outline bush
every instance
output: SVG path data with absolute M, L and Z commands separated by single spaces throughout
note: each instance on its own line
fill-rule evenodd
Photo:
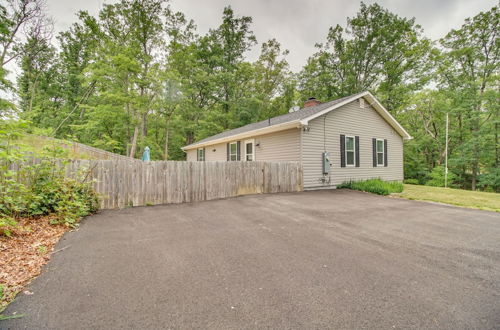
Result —
M 33 165 L 21 165 L 17 171 L 6 171 L 0 174 L 0 227 L 6 228 L 7 235 L 15 224 L 15 219 L 21 217 L 28 217 L 48 215 L 55 215 L 53 223 L 63 223 L 67 225 L 72 225 L 82 217 L 96 211 L 98 204 L 98 198 L 92 188 L 91 182 L 86 182 L 82 173 L 75 178 L 65 178 L 65 163 L 58 164 L 55 160 L 43 158 L 39 164 Z
M 437 166 L 429 173 L 427 181 L 424 184 L 428 186 L 443 187 L 445 186 L 445 170 L 444 166 Z M 448 187 L 457 187 L 454 183 L 455 180 L 456 182 L 457 177 L 453 172 L 449 171 L 448 170 L 448 174 L 447 183 Z
M 54 215 L 53 222 L 73 226 L 80 218 L 97 210 L 98 204 L 98 198 L 92 187 L 92 183 L 87 181 L 84 173 L 79 173 L 73 178 L 66 178 L 65 173 L 66 162 L 60 159 L 65 151 L 60 148 L 47 149 L 35 155 L 23 151 L 22 146 L 14 144 L 18 135 L 11 134 L 12 130 L 0 126 L 0 234 L 9 235 L 16 226 L 16 219 L 22 217 L 30 217 L 48 215 Z
M 369 179 L 371 180 L 357 181 L 351 181 L 343 183 L 337 187 L 340 188 L 345 188 L 362 191 L 374 193 L 380 195 L 388 195 L 392 193 L 399 193 L 403 191 L 403 184 L 400 182 L 395 182 L 383 181 L 380 179 Z
M 500 168 L 490 168 L 488 172 L 479 176 L 479 181 L 478 185 L 482 190 L 496 192 L 500 192 Z
M 417 179 L 409 178 L 411 179 L 405 179 L 404 182 L 406 184 L 412 184 L 417 185 L 419 184 L 419 180 Z

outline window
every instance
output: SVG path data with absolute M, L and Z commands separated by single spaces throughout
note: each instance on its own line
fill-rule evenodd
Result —
M 231 142 L 229 146 L 229 160 L 232 161 L 237 161 L 238 154 L 238 150 L 237 149 L 238 145 L 237 142 Z
M 248 140 L 246 141 L 245 142 L 245 160 L 248 161 L 253 161 L 254 159 L 254 140 Z
M 346 136 L 345 139 L 345 145 L 346 161 L 346 165 L 349 166 L 354 166 L 355 164 L 355 139 L 354 137 Z
M 197 151 L 197 160 L 200 161 L 205 161 L 205 148 L 198 148 Z
M 376 150 L 377 166 L 383 166 L 384 164 L 384 140 L 380 139 L 377 139 L 376 142 Z

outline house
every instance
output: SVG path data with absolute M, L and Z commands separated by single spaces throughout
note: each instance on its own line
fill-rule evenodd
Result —
M 403 181 L 403 140 L 412 138 L 407 132 L 369 91 L 357 94 L 324 103 L 312 98 L 306 101 L 302 109 L 291 109 L 290 113 L 254 123 L 209 137 L 181 148 L 186 152 L 188 161 L 297 161 L 303 164 L 304 188 L 333 187 L 345 181 L 375 178 L 391 181 Z

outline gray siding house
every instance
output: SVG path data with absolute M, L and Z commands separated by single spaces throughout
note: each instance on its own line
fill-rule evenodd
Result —
M 188 161 L 297 161 L 303 163 L 304 187 L 308 189 L 327 187 L 333 187 L 345 181 L 375 178 L 391 181 L 403 181 L 403 140 L 412 138 L 406 131 L 375 98 L 370 92 L 363 92 L 353 95 L 324 103 L 311 99 L 304 104 L 304 108 L 279 116 L 214 135 L 182 148 L 186 153 Z

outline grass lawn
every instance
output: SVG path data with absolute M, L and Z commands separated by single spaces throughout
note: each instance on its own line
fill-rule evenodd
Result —
M 404 191 L 393 195 L 413 200 L 420 200 L 431 201 L 454 205 L 463 207 L 500 212 L 500 194 L 498 193 L 481 192 L 447 188 L 434 187 L 419 185 L 404 184 Z

